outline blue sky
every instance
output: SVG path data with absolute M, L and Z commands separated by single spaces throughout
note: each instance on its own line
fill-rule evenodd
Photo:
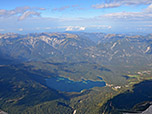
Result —
M 72 31 L 95 32 L 118 33 L 151 33 L 152 29 L 152 0 L 1 0 L 0 9 L 0 33 L 12 32 L 21 33 L 44 32 L 57 32 Z

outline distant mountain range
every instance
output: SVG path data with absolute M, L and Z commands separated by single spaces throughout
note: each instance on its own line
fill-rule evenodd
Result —
M 151 62 L 152 52 L 152 35 L 143 36 L 139 35 L 133 36 L 129 36 L 118 34 L 114 34 L 92 33 L 80 33 L 76 34 L 64 33 L 43 33 L 37 34 L 39 33 L 24 35 L 17 34 L 11 33 L 7 33 L 9 34 L 1 34 L 0 37 L 0 56 L 2 60 L 14 60 L 25 62 L 26 61 L 41 61 L 49 59 L 50 60 L 55 61 L 66 62 L 73 61 L 71 62 L 80 61 L 92 61 L 101 63 L 106 65 L 107 64 L 144 64 L 142 63 L 147 64 Z

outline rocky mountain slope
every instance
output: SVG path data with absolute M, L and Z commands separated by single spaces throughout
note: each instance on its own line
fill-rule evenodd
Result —
M 151 35 L 143 36 L 129 36 L 117 34 L 110 34 L 104 35 L 106 34 L 92 33 L 80 33 L 76 34 L 64 33 L 47 33 L 22 35 L 16 34 L 10 33 L 12 34 L 4 34 L 0 35 L 0 54 L 2 58 L 9 59 L 24 61 L 31 61 L 35 60 L 39 61 L 48 60 L 46 59 L 63 62 L 72 61 L 91 61 L 98 62 L 102 64 L 137 64 L 147 64 L 151 62 L 152 41 L 152 37 Z M 93 38 L 94 35 L 96 40 L 94 40 Z
M 75 110 L 79 113 L 99 113 L 101 107 L 108 100 L 119 93 L 123 92 L 129 88 L 133 88 L 133 84 L 138 83 L 146 79 L 150 79 L 152 67 L 152 36 L 151 34 L 144 36 L 138 35 L 134 36 L 122 34 L 89 33 L 35 33 L 23 35 L 19 34 L 11 33 L 4 34 L 0 34 L 0 83 L 0 109 L 13 114 L 20 113 L 46 113 L 54 112 L 63 113 L 63 111 L 67 114 L 68 112 L 71 113 Z M 67 78 L 71 80 L 77 81 L 90 80 L 97 81 L 99 76 L 105 81 L 107 87 L 99 88 L 94 88 L 89 90 L 85 90 L 79 93 L 68 93 L 55 90 L 46 86 L 45 78 L 54 77 L 62 77 Z M 31 99 L 36 94 L 37 96 Z

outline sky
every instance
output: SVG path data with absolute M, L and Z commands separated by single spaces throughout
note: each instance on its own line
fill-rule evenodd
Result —
M 20 33 L 25 34 L 23 33 L 44 32 L 63 32 L 67 31 L 72 32 L 93 32 L 116 33 L 151 33 L 152 29 L 152 0 L 0 0 L 0 33 L 4 33 L 11 32 Z

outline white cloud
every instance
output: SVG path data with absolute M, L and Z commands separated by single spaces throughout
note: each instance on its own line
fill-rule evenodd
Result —
M 107 3 L 107 2 L 99 4 L 92 5 L 92 7 L 96 9 L 111 8 L 119 7 L 123 5 L 128 5 L 126 6 L 135 5 L 145 5 L 152 4 L 152 0 L 112 0 L 112 1 Z
M 59 29 L 67 31 L 83 31 L 87 29 L 85 28 L 87 28 L 91 29 L 89 28 L 94 29 L 110 29 L 113 27 L 109 25 L 93 25 L 79 26 L 64 26 L 60 25 L 62 26 L 50 27 L 40 27 L 42 28 L 38 27 L 34 28 L 37 30 L 59 30 Z
M 15 9 L 11 10 L 0 9 L 0 17 L 6 17 L 4 18 L 12 16 L 18 16 L 20 21 L 21 20 L 22 20 L 26 18 L 27 17 L 34 15 L 34 16 L 38 16 L 41 14 L 37 11 L 40 10 L 45 10 L 45 8 L 41 8 L 33 7 L 26 6 L 22 7 L 16 7 Z
M 92 5 L 92 7 L 96 9 L 109 8 L 119 7 L 121 4 L 119 3 L 110 3 L 108 4 L 100 4 Z
M 52 28 L 50 27 L 45 27 L 46 30 L 50 30 Z
M 111 29 L 112 27 L 113 26 L 108 26 L 108 29 Z
M 14 9 L 7 12 L 15 11 L 13 12 L 17 13 L 22 13 L 28 10 L 33 9 L 28 6 L 23 6 L 25 7 L 17 7 Z
M 140 4 L 144 5 L 142 4 L 147 5 L 152 3 L 152 0 L 115 0 L 121 2 L 122 5 L 142 5 Z
M 84 31 L 86 28 L 87 27 L 79 26 L 68 26 L 66 29 L 66 31 Z
M 119 12 L 115 13 L 112 13 L 106 14 L 100 17 L 104 17 L 103 16 L 107 18 L 121 19 L 126 19 L 131 20 L 129 19 L 133 20 L 131 19 L 135 18 L 133 19 L 143 17 L 143 13 L 139 12 Z
M 28 17 L 31 16 L 40 16 L 40 13 L 33 11 L 27 11 L 23 13 L 19 18 L 19 20 L 23 20 Z
M 81 27 L 77 30 L 82 31 L 86 29 L 86 27 Z
M 143 11 L 151 13 L 152 11 L 152 4 L 151 4 Z
M 19 32 L 23 31 L 23 28 L 19 28 L 18 31 L 21 31 Z
M 120 12 L 105 14 L 100 16 L 100 18 L 111 19 L 116 20 L 120 20 L 120 19 L 133 21 L 136 20 L 144 21 L 145 20 L 151 20 L 152 16 L 152 4 L 151 4 L 146 8 L 144 9 L 140 12 L 126 12 L 122 11 L 124 12 Z

